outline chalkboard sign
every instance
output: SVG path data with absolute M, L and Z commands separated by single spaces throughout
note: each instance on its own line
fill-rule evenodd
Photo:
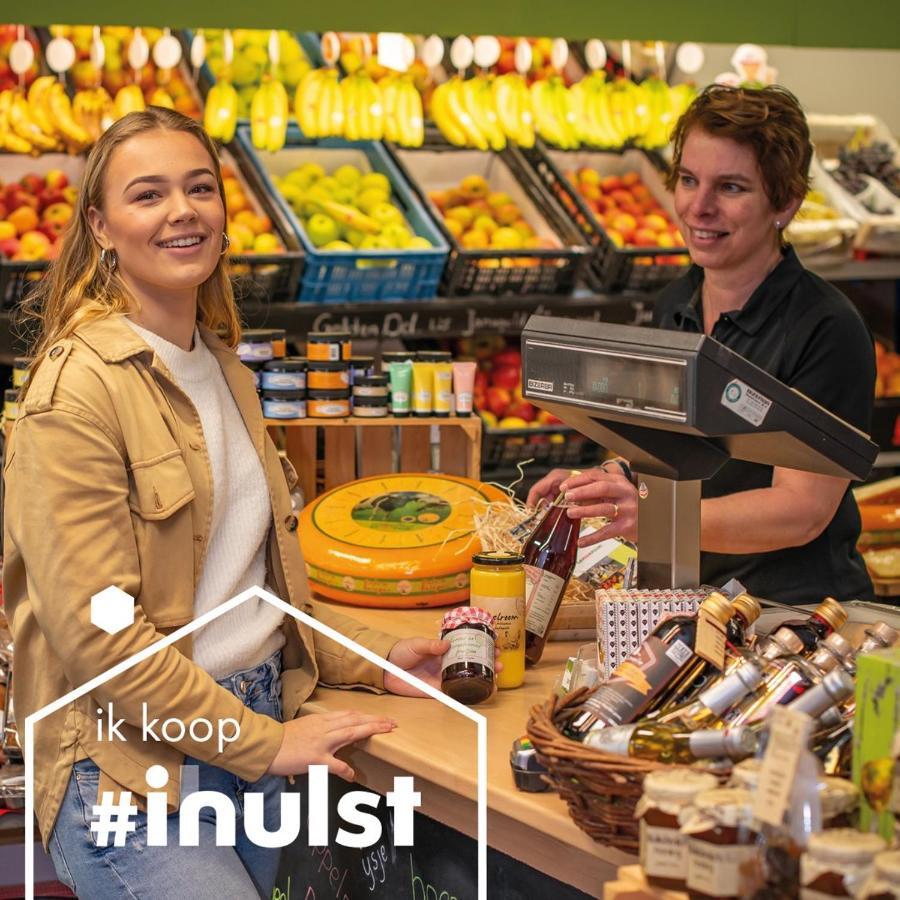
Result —
M 377 810 L 365 810 L 380 818 L 383 836 L 374 846 L 364 849 L 345 848 L 334 840 L 337 828 L 354 829 L 339 820 L 335 812 L 339 800 L 347 792 L 359 788 L 332 776 L 329 780 L 330 842 L 328 846 L 308 847 L 308 836 L 302 832 L 296 843 L 282 850 L 280 871 L 271 900 L 442 900 L 474 900 L 477 896 L 477 844 L 475 840 L 421 814 L 415 814 L 414 847 L 394 846 L 392 812 L 382 800 Z M 554 900 L 590 900 L 588 895 L 541 873 L 506 855 L 489 848 L 487 861 L 488 875 L 487 896 L 493 900 L 533 900 L 544 897 Z M 297 778 L 292 790 L 299 790 L 304 798 L 308 796 L 305 778 Z

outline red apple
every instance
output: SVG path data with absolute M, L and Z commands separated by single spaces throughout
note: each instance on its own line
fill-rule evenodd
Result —
M 492 386 L 506 389 L 511 392 L 520 384 L 521 374 L 519 366 L 503 365 L 495 367 L 491 373 L 491 382 Z
M 78 193 L 78 188 L 73 185 L 65 186 L 62 191 L 64 201 L 75 207 L 77 203 Z
M 19 252 L 20 246 L 20 241 L 16 238 L 10 238 L 0 241 L 0 254 L 2 254 L 8 258 L 11 258 Z
M 475 373 L 474 386 L 474 391 L 483 393 L 487 390 L 489 383 L 488 375 L 486 371 L 480 369 Z
M 66 203 L 62 189 L 47 189 L 39 196 L 39 211 L 42 212 L 52 205 Z
M 510 405 L 506 412 L 507 416 L 520 418 L 527 422 L 531 422 L 535 419 L 537 412 L 534 406 L 530 403 L 524 400 L 520 400 Z
M 499 387 L 491 387 L 486 390 L 485 398 L 487 408 L 499 419 L 505 417 L 505 412 L 511 401 L 511 395 L 509 390 Z
M 30 195 L 37 196 L 44 190 L 45 184 L 44 180 L 41 176 L 34 173 L 28 173 L 21 178 L 19 183 Z
M 47 188 L 56 189 L 60 190 L 68 185 L 68 176 L 61 170 L 55 169 L 47 172 L 44 179 Z
M 518 349 L 512 348 L 508 348 L 498 353 L 493 357 L 492 361 L 495 367 L 505 365 L 510 366 L 521 367 L 521 353 Z

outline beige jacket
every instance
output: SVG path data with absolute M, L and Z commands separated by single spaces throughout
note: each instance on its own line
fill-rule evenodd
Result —
M 117 316 L 87 324 L 49 350 L 34 376 L 7 449 L 3 589 L 15 643 L 14 702 L 24 739 L 24 719 L 193 619 L 193 602 L 207 547 L 211 518 L 212 478 L 198 413 L 149 346 Z M 144 796 L 147 767 L 161 763 L 169 771 L 169 802 L 178 805 L 179 767 L 185 754 L 219 766 L 250 782 L 264 774 L 280 747 L 283 725 L 251 711 L 192 662 L 190 638 L 157 653 L 40 722 L 34 731 L 35 808 L 45 841 L 51 832 L 74 762 L 88 756 L 101 768 L 101 791 L 123 788 Z M 253 379 L 234 352 L 202 326 L 200 336 L 217 358 L 267 474 L 273 519 L 267 550 L 267 582 L 278 596 L 386 657 L 396 638 L 367 629 L 311 601 L 286 476 L 297 478 L 289 464 L 284 467 L 265 428 Z M 381 688 L 381 670 L 286 616 L 283 685 L 284 719 L 293 718 L 318 683 Z M 142 739 L 145 702 L 150 719 L 236 719 L 241 736 L 219 753 L 215 741 L 184 739 L 170 743 Z M 136 598 L 134 623 L 112 636 L 90 623 L 91 596 L 114 584 Z M 127 724 L 120 729 L 125 741 L 97 735 L 98 710 L 109 705 Z

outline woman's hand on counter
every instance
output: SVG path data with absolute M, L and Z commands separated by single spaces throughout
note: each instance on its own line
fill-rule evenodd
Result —
M 365 739 L 375 734 L 392 732 L 397 724 L 393 719 L 346 710 L 320 714 L 308 714 L 284 723 L 284 732 L 281 746 L 267 772 L 271 775 L 290 776 L 305 773 L 310 765 L 327 765 L 330 772 L 348 781 L 354 781 L 355 772 L 348 764 L 334 756 L 337 751 L 348 745 Z
M 441 686 L 442 657 L 450 648 L 449 641 L 419 637 L 401 639 L 392 647 L 387 660 L 439 690 Z M 428 696 L 394 675 L 385 671 L 384 680 L 384 689 L 398 695 L 416 697 Z

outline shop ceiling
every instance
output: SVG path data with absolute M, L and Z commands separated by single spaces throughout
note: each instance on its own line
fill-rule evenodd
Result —
M 289 0 L 156 0 L 151 4 L 118 4 L 103 0 L 36 0 L 18 9 L 28 16 L 29 24 L 101 24 L 185 27 L 279 27 L 297 31 L 354 30 L 454 34 L 505 34 L 583 38 L 691 41 L 697 42 L 896 49 L 900 47 L 900 0 L 863 0 L 854 4 L 843 0 L 755 0 L 751 3 L 715 3 L 710 0 L 645 0 L 639 3 L 610 0 L 458 0 L 345 0 L 334 4 Z M 11 9 L 2 16 L 16 15 Z

